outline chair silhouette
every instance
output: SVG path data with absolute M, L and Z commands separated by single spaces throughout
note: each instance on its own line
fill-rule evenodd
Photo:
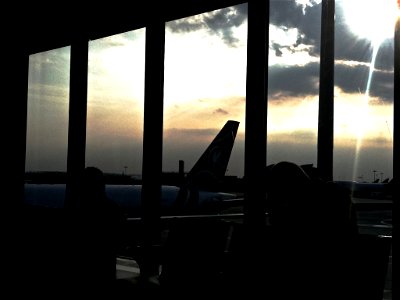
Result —
M 162 258 L 160 279 L 161 287 L 168 292 L 176 293 L 190 291 L 190 293 L 200 293 L 216 289 L 219 285 L 219 279 L 223 262 L 223 257 L 230 225 L 222 220 L 206 219 L 197 219 L 175 220 L 171 226 L 165 246 L 163 258 Z

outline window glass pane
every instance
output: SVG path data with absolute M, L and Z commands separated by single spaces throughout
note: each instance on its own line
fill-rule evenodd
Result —
M 136 178 L 141 176 L 143 136 L 144 86 L 145 38 L 145 29 L 140 29 L 89 42 L 88 94 L 86 153 L 86 165 L 99 167 L 104 173 L 132 176 Z
M 316 164 L 317 158 L 318 105 L 319 91 L 319 61 L 320 45 L 321 5 L 316 1 L 284 1 L 272 0 L 270 4 L 269 49 L 268 92 L 267 148 L 267 164 L 272 164 L 281 161 L 289 161 L 299 164 Z
M 61 207 L 64 202 L 64 187 L 56 188 L 52 186 L 53 191 L 41 188 L 46 184 L 60 184 L 65 183 L 65 178 L 67 162 L 69 97 L 70 53 L 70 47 L 66 47 L 30 55 L 29 62 L 28 96 L 27 115 L 27 137 L 25 170 L 26 174 L 25 199 L 28 204 Z M 54 191 L 58 197 L 44 198 L 42 192 L 48 194 Z
M 165 57 L 164 114 L 163 173 L 178 173 L 180 160 L 184 161 L 184 171 L 188 173 L 228 120 L 234 120 L 240 122 L 237 134 L 225 175 L 242 178 L 244 170 L 244 152 L 246 65 L 247 40 L 247 4 L 230 7 L 166 23 Z
M 356 210 L 360 233 L 392 235 L 392 211 L 393 199 L 392 191 L 386 183 L 393 179 L 393 111 L 394 77 L 394 35 L 395 21 L 398 15 L 397 0 L 388 0 L 384 2 L 374 0 L 362 2 L 361 7 L 358 1 L 341 0 L 336 2 L 336 21 L 335 28 L 337 41 L 335 51 L 334 152 L 333 178 L 349 189 Z
M 351 180 L 364 182 L 382 181 L 393 176 L 393 85 L 394 67 L 393 63 L 394 43 L 393 37 L 396 14 L 396 0 L 386 1 L 384 6 L 378 1 L 366 1 L 361 7 L 357 1 L 337 1 L 336 8 L 336 41 L 335 58 L 335 120 L 334 175 L 335 180 Z
M 31 55 L 29 59 L 28 105 L 27 126 L 27 140 L 26 171 L 66 171 L 67 151 L 69 96 L 69 70 L 70 48 L 67 47 Z

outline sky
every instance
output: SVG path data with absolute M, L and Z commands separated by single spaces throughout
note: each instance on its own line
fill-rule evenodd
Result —
M 228 119 L 240 121 L 239 130 L 226 175 L 243 176 L 244 156 L 247 32 L 247 3 L 166 23 L 165 57 L 163 157 L 163 171 L 177 171 L 179 160 L 185 160 L 185 171 L 189 170 Z M 334 179 L 347 180 L 372 181 L 374 176 L 384 179 L 392 175 L 394 20 L 399 15 L 396 0 L 343 0 L 336 3 L 335 30 Z M 317 164 L 318 99 L 321 11 L 321 0 L 271 0 L 270 7 L 268 89 L 267 164 L 285 160 L 293 161 L 299 164 Z M 145 39 L 145 28 L 89 42 L 88 101 L 86 164 L 98 166 L 106 172 L 141 174 L 143 125 Z M 28 101 L 27 156 L 26 171 L 65 171 L 67 149 L 70 46 L 30 55 Z

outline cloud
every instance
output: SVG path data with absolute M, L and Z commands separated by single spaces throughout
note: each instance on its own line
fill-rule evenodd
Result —
M 220 108 L 219 108 L 215 110 L 214 110 L 213 114 L 226 115 L 230 114 L 225 110 Z
M 209 145 L 220 130 L 220 128 L 205 128 L 201 129 L 193 128 L 172 128 L 168 129 L 164 129 L 163 150 L 163 170 L 168 171 L 178 171 L 178 160 L 184 160 L 186 170 L 190 170 L 190 169 Z
M 318 58 L 320 54 L 321 20 L 321 1 L 312 0 L 307 2 L 294 0 L 290 1 L 272 0 L 270 4 L 270 25 L 287 32 L 296 29 L 297 38 L 293 39 L 290 44 L 278 38 L 270 37 L 270 54 L 285 59 L 285 55 L 290 55 L 301 52 L 307 53 L 311 61 L 311 57 Z M 348 61 L 359 62 L 350 67 L 337 63 L 335 67 L 335 85 L 347 92 L 359 93 L 365 90 L 372 54 L 372 49 L 370 41 L 358 38 L 349 30 L 344 17 L 342 5 L 338 2 L 336 6 L 335 17 L 335 61 Z M 167 24 L 168 28 L 174 32 L 187 32 L 195 30 L 206 29 L 212 34 L 218 35 L 229 45 L 234 47 L 239 43 L 234 34 L 233 28 L 240 26 L 246 21 L 248 8 L 247 3 L 236 6 L 230 7 L 199 15 L 174 21 Z M 318 93 L 319 71 L 319 64 L 311 63 L 300 66 L 272 66 L 269 70 L 269 97 L 286 96 L 297 96 L 314 95 Z M 388 40 L 379 47 L 371 89 L 371 96 L 379 97 L 386 101 L 393 101 L 393 74 L 394 46 L 392 40 Z
M 370 63 L 372 55 L 372 46 L 370 41 L 366 39 L 358 38 L 348 27 L 345 20 L 342 5 L 336 5 L 335 26 L 335 35 L 338 41 L 335 44 L 335 58 L 338 60 L 347 60 Z M 393 65 L 394 45 L 393 40 L 385 40 L 380 46 L 377 59 L 376 60 L 376 66 L 381 69 L 388 70 L 393 70 Z
M 271 48 L 275 51 L 275 55 L 278 57 L 282 57 L 283 53 L 281 49 L 282 48 L 280 44 L 273 42 L 271 46 L 269 47 Z
M 311 130 L 295 130 L 290 132 L 286 132 L 268 133 L 268 142 L 273 143 L 284 143 L 288 142 L 298 144 L 316 144 L 317 138 L 316 132 Z
M 315 29 L 320 27 L 321 21 L 320 6 L 316 4 L 305 7 L 296 3 L 295 1 L 270 1 L 270 23 L 278 27 L 290 29 L 294 28 L 298 29 L 297 41 L 292 45 L 295 47 L 301 44 L 306 45 L 310 45 L 314 46 L 310 48 L 309 53 L 312 56 L 319 56 L 319 47 L 320 31 Z M 279 42 L 275 41 L 272 48 L 277 52 L 279 49 Z M 280 47 L 287 47 L 285 44 Z
M 319 63 L 309 63 L 303 66 L 292 66 L 284 67 L 277 65 L 269 67 L 268 86 L 268 94 L 271 101 L 286 97 L 303 97 L 311 95 L 318 95 L 319 91 Z M 369 66 L 365 64 L 361 64 L 357 63 L 354 65 L 345 64 L 341 62 L 336 62 L 334 73 L 335 86 L 347 93 L 365 93 L 369 72 Z M 370 91 L 370 97 L 377 97 L 385 102 L 393 102 L 393 72 L 387 71 L 380 69 L 375 69 L 372 76 Z
M 173 21 L 167 23 L 167 28 L 174 32 L 188 32 L 203 29 L 208 30 L 211 34 L 215 34 L 221 37 L 228 46 L 236 47 L 240 41 L 235 35 L 233 29 L 243 24 L 247 19 L 247 4 L 242 4 L 240 5 L 234 6 L 194 16 Z
M 270 23 L 278 27 L 290 29 L 295 27 L 298 31 L 297 41 L 292 45 L 295 47 L 300 44 L 307 45 L 311 45 L 308 52 L 312 56 L 319 56 L 320 52 L 321 18 L 321 4 L 315 1 L 311 1 L 310 5 L 305 6 L 297 4 L 295 1 L 271 1 L 270 10 Z M 335 35 L 337 39 L 335 46 L 335 59 L 342 60 L 348 60 L 368 63 L 371 61 L 372 49 L 370 41 L 364 39 L 360 39 L 350 31 L 344 17 L 343 8 L 338 1 L 335 10 Z M 393 41 L 386 41 L 379 49 L 377 64 L 379 68 L 389 70 L 393 68 Z M 272 47 L 275 51 L 279 50 L 279 42 L 274 41 Z M 283 49 L 288 45 L 282 45 Z
M 345 21 L 341 5 L 336 5 L 335 26 L 335 61 L 351 61 L 356 62 L 353 66 L 336 63 L 335 68 L 335 85 L 347 92 L 352 93 L 365 92 L 373 50 L 370 41 L 357 38 L 349 29 Z M 307 45 L 303 49 L 311 56 L 319 57 L 320 51 L 321 4 L 315 3 L 311 6 L 298 5 L 295 1 L 271 1 L 270 14 L 270 24 L 289 30 L 295 27 L 298 31 L 297 39 L 291 46 L 274 39 L 270 44 L 270 52 L 285 59 L 284 54 L 287 49 L 292 50 L 301 45 Z M 275 66 L 269 69 L 269 97 L 286 96 L 302 96 L 318 93 L 319 71 L 319 64 L 310 63 L 303 66 Z M 377 56 L 371 84 L 370 96 L 379 97 L 383 101 L 393 101 L 393 73 L 394 49 L 393 40 L 387 40 L 380 46 Z
M 215 128 L 202 128 L 196 129 L 198 128 L 170 128 L 164 130 L 164 135 L 169 137 L 169 138 L 181 140 L 182 138 L 189 141 L 193 139 L 194 137 L 198 138 L 199 137 L 207 137 L 214 136 L 218 133 L 219 129 Z
M 292 66 L 288 67 L 274 66 L 269 67 L 268 84 L 268 88 L 269 98 L 273 99 L 275 98 L 291 96 L 305 96 L 318 94 L 319 70 L 319 63 L 310 63 L 303 66 Z
M 354 66 L 342 64 L 336 64 L 335 69 L 335 85 L 345 92 L 350 93 L 365 93 L 369 72 L 369 67 L 361 64 Z M 378 69 L 373 72 L 370 91 L 370 96 L 375 97 L 379 97 L 382 101 L 389 102 L 393 102 L 393 73 Z

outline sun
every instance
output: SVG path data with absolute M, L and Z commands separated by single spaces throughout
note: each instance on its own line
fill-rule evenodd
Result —
M 342 0 L 339 2 L 343 9 L 345 20 L 351 31 L 359 37 L 359 38 L 368 39 L 374 44 L 378 44 L 378 45 L 387 39 L 393 37 L 396 21 L 399 15 L 399 0 Z

